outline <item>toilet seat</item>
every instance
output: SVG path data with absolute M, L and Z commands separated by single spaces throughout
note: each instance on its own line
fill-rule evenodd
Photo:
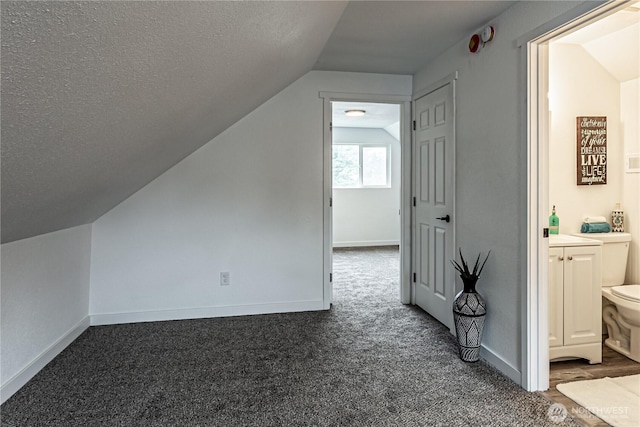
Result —
M 625 300 L 633 302 L 640 303 L 640 284 L 636 284 L 632 285 L 626 285 L 616 286 L 611 288 L 611 293 L 616 296 Z

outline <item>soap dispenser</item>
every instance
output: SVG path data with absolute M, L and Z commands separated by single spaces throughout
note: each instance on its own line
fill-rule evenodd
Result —
M 612 211 L 612 217 L 611 215 L 612 223 L 612 232 L 624 232 L 624 212 L 621 210 L 620 203 L 616 203 L 615 210 Z
M 554 204 L 553 207 L 552 212 L 549 218 L 549 234 L 555 234 L 555 235 L 559 234 L 559 218 L 556 214 L 556 209 Z

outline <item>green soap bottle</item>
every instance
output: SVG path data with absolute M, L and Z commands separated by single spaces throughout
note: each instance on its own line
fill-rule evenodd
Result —
M 559 218 L 556 214 L 555 204 L 553 206 L 552 212 L 549 218 L 549 234 L 559 234 Z

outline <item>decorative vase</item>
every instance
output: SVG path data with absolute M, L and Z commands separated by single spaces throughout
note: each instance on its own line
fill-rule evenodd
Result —
M 459 345 L 460 357 L 463 361 L 470 362 L 475 362 L 479 360 L 479 353 L 486 311 L 486 304 L 481 295 L 476 292 L 475 287 L 477 279 L 463 279 L 464 289 L 456 295 L 453 306 L 453 312 L 457 338 Z

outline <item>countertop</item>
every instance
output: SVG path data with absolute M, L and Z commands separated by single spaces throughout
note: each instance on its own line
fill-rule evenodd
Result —
M 562 234 L 556 235 L 549 235 L 549 247 L 556 247 L 579 246 L 598 246 L 602 245 L 602 241 L 575 236 Z

